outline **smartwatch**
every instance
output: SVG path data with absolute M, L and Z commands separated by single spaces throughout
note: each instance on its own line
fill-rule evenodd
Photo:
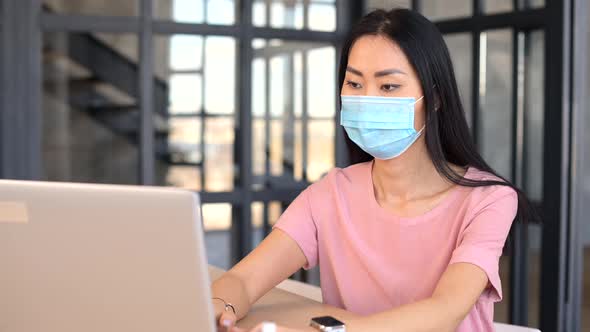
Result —
M 316 317 L 312 318 L 310 322 L 310 326 L 315 327 L 318 331 L 327 332 L 344 332 L 346 331 L 344 323 L 331 316 L 324 316 L 320 317 Z

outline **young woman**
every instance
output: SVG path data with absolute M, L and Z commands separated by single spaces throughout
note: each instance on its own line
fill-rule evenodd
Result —
M 495 173 L 477 152 L 470 136 L 460 99 L 448 50 L 440 33 L 434 25 L 418 13 L 403 9 L 388 11 L 378 10 L 366 15 L 354 28 L 343 50 L 340 66 L 341 106 L 341 123 L 347 133 L 352 166 L 334 170 L 300 194 L 280 218 L 270 235 L 249 255 L 213 284 L 214 301 L 219 325 L 238 331 L 233 324 L 246 315 L 251 305 L 269 290 L 302 267 L 309 268 L 320 265 L 323 302 L 360 314 L 362 319 L 344 322 L 348 332 L 405 331 L 493 331 L 493 304 L 503 298 L 498 269 L 502 250 L 513 221 L 528 218 L 530 207 L 521 192 Z M 233 304 L 236 314 L 225 308 L 224 301 Z M 272 327 L 278 331 L 293 331 L 280 327 Z M 253 331 L 263 331 L 260 326 Z

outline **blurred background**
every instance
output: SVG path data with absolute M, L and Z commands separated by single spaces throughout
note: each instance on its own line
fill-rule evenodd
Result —
M 412 7 L 436 23 L 447 41 L 472 135 L 485 159 L 501 174 L 520 186 L 538 207 L 544 222 L 514 226 L 500 263 L 505 299 L 496 306 L 496 321 L 540 327 L 544 331 L 590 331 L 590 222 L 588 218 L 590 195 L 590 77 L 590 29 L 586 23 L 590 8 L 587 0 L 365 0 L 0 0 L 0 177 L 35 180 L 171 186 L 200 192 L 209 263 L 227 269 L 259 243 L 290 202 L 306 187 L 335 167 L 345 167 L 348 161 L 338 117 L 337 69 L 339 50 L 353 23 L 374 8 Z M 319 270 L 299 271 L 293 278 L 319 285 Z

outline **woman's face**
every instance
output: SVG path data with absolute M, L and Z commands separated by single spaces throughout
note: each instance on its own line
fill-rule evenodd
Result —
M 417 100 L 424 95 L 418 77 L 406 56 L 396 43 L 382 36 L 368 35 L 357 39 L 350 50 L 345 79 L 341 91 L 341 95 L 378 96 L 391 97 L 413 97 Z M 414 128 L 419 131 L 424 125 L 425 118 L 424 109 L 424 100 L 422 99 L 415 104 Z

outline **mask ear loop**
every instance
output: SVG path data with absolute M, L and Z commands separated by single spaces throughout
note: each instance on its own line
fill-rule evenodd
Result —
M 423 131 L 425 130 L 426 124 L 427 123 L 425 123 L 422 128 L 418 131 L 418 134 L 419 136 L 422 135 Z M 415 101 L 413 105 L 414 105 L 418 102 L 424 98 L 424 95 L 422 96 L 418 99 Z M 439 109 L 435 109 L 436 112 Z M 429 121 L 433 120 L 431 119 L 427 120 Z
M 422 95 L 421 97 L 416 100 L 413 104 L 414 105 L 424 98 L 425 95 Z M 436 88 L 436 84 L 435 84 L 431 87 L 434 89 Z M 439 109 L 437 108 L 434 110 L 436 111 Z
M 422 96 L 416 100 L 413 104 L 414 105 L 424 98 L 424 95 Z

